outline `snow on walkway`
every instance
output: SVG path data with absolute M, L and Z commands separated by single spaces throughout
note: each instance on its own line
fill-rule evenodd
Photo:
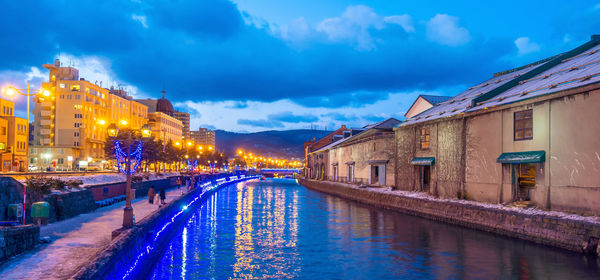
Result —
M 40 232 L 41 237 L 48 236 L 54 241 L 50 244 L 42 245 L 31 251 L 20 255 L 0 266 L 0 279 L 4 280 L 13 279 L 64 279 L 70 277 L 74 271 L 107 245 L 110 243 L 112 231 L 121 227 L 125 201 L 107 207 L 101 208 L 95 211 L 41 227 Z M 146 197 L 133 200 L 134 213 L 137 222 L 158 209 L 157 205 L 149 204 Z M 181 195 L 182 188 L 168 191 L 166 201 L 168 203 Z

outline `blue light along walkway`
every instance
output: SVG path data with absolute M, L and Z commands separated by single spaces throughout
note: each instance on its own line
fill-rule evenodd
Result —
M 72 275 L 76 269 L 85 263 L 111 242 L 111 232 L 121 227 L 123 216 L 123 209 L 125 201 L 106 207 L 100 208 L 93 212 L 81 215 L 41 227 L 40 236 L 48 236 L 53 240 L 50 244 L 42 245 L 31 251 L 20 255 L 0 266 L 0 279 L 4 280 L 13 279 L 65 279 Z M 158 205 L 149 204 L 146 197 L 133 200 L 134 213 L 138 221 L 154 212 L 158 209 Z M 181 195 L 182 189 L 175 189 L 166 192 L 166 202 L 170 202 Z
M 225 187 L 214 194 L 178 232 L 154 267 L 148 269 L 150 275 L 139 275 L 145 279 L 245 279 L 249 278 L 272 279 L 414 279 L 600 279 L 599 262 L 570 252 L 503 237 L 366 206 L 306 189 L 292 180 L 276 179 L 274 180 L 245 182 Z

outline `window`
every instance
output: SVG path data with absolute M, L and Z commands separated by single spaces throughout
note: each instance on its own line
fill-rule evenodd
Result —
M 1 142 L 0 143 L 0 150 L 5 150 L 6 148 L 6 144 Z
M 74 117 L 77 118 L 82 118 L 82 114 L 80 113 L 76 113 Z
M 82 123 L 74 123 L 74 127 L 77 128 L 78 128 L 82 127 Z
M 58 158 L 58 164 L 64 164 L 64 158 Z
M 62 83 L 58 86 L 61 88 L 65 88 L 66 87 L 64 83 Z
M 71 91 L 74 91 L 79 92 L 80 90 L 80 86 L 78 85 L 72 85 L 71 87 Z
M 375 141 L 373 144 L 373 151 L 377 151 L 377 144 Z
M 81 98 L 81 97 L 78 93 L 76 96 L 75 94 L 75 99 L 78 100 L 82 99 Z
M 429 149 L 430 145 L 430 129 L 428 128 L 421 128 L 420 133 L 420 147 L 422 150 L 426 150 Z
M 74 141 L 74 142 L 73 146 L 78 147 L 79 147 L 79 141 Z
M 514 141 L 523 140 L 528 140 L 533 139 L 533 109 L 527 109 L 529 110 L 519 111 L 514 113 Z
M 6 127 L 2 127 L 0 131 L 0 135 L 6 135 L 7 131 L 7 128 Z
M 75 131 L 74 133 L 74 137 L 79 137 L 80 133 L 81 132 Z

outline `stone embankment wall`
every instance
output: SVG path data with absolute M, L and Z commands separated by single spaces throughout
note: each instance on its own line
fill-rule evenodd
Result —
M 24 226 L 4 227 L 0 227 L 0 264 L 9 258 L 16 255 L 31 249 L 37 245 L 39 241 L 40 231 L 39 226 L 29 225 Z
M 51 194 L 43 198 L 38 195 L 34 194 L 28 189 L 27 194 L 27 222 L 31 223 L 30 211 L 32 202 L 45 201 L 50 204 L 50 213 L 49 222 L 53 222 L 62 220 L 86 213 L 93 212 L 96 208 L 95 200 L 96 201 L 121 195 L 125 195 L 125 182 L 120 183 L 104 184 L 87 187 L 83 190 L 79 191 L 57 194 Z M 23 185 L 19 182 L 10 177 L 0 177 L 0 220 L 8 220 L 7 212 L 9 204 L 22 203 L 23 199 Z M 146 196 L 150 186 L 154 186 L 156 190 L 172 187 L 176 185 L 176 177 L 169 177 L 164 179 L 140 182 L 132 184 L 137 198 Z
M 448 201 L 430 200 L 422 198 L 404 196 L 388 192 L 380 192 L 368 189 L 362 189 L 345 184 L 313 180 L 299 179 L 299 183 L 308 188 L 360 202 L 401 212 L 436 220 L 522 239 L 575 251 L 581 252 L 583 245 L 588 243 L 591 238 L 600 238 L 600 223 L 586 221 L 550 215 L 534 214 L 528 214 L 521 211 L 491 208 L 471 204 Z

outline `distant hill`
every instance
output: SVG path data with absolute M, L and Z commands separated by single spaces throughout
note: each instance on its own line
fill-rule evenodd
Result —
M 252 152 L 271 157 L 286 158 L 303 158 L 304 154 L 303 149 L 304 142 L 309 141 L 315 138 L 319 139 L 332 132 L 331 131 L 300 129 L 299 130 L 271 131 L 267 131 L 252 133 L 238 133 L 219 130 L 215 130 L 216 145 L 219 150 L 225 150 L 230 157 L 235 153 L 237 149 L 241 149 Z

